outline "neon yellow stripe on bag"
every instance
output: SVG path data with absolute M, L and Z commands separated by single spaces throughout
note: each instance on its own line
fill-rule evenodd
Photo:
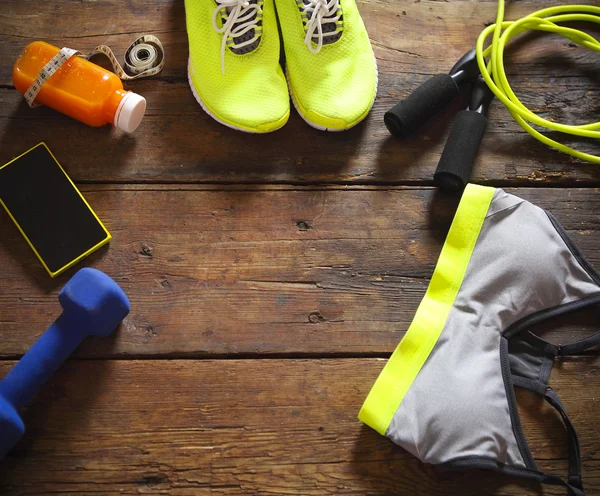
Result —
M 445 325 L 449 313 L 460 288 L 495 190 L 492 188 L 469 184 L 464 192 L 426 293 L 406 334 L 397 347 L 372 388 L 359 413 L 359 419 L 384 436 L 403 399 L 434 347 Z

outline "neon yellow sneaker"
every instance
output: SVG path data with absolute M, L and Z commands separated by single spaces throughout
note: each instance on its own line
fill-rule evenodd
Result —
M 190 52 L 188 67 L 188 78 L 193 94 L 204 110 L 216 120 L 229 127 L 247 132 L 264 133 L 277 130 L 287 122 L 290 110 L 289 97 L 285 77 L 279 63 L 280 53 L 280 41 L 273 0 L 185 0 L 186 18 Z
M 297 110 L 307 123 L 316 128 L 331 131 L 340 131 L 353 127 L 365 118 L 373 105 L 377 88 L 377 69 L 374 54 L 365 27 L 354 0 L 275 0 L 283 38 L 286 58 L 286 72 L 292 100 Z

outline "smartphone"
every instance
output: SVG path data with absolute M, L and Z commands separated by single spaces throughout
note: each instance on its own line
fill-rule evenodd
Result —
M 0 202 L 52 278 L 55 277 L 110 241 L 111 235 L 102 223 L 46 145 L 42 142 L 0 168 Z

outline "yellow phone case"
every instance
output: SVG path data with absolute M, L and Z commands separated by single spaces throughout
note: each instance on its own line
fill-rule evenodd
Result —
M 78 189 L 64 170 L 56 158 L 45 143 L 41 142 L 7 163 L 0 167 L 1 170 L 41 145 L 45 147 L 69 182 L 88 208 L 106 234 L 106 237 L 94 246 L 72 260 L 54 272 L 48 267 L 46 263 L 40 255 L 33 244 L 8 208 L 0 197 L 0 202 L 31 248 L 46 270 L 52 278 L 56 277 L 107 243 L 112 239 L 111 235 Z

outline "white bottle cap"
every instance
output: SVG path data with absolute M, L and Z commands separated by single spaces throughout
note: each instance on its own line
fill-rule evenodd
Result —
M 114 120 L 114 126 L 128 133 L 132 133 L 139 125 L 145 113 L 146 107 L 146 102 L 145 98 L 135 93 L 129 91 L 122 99 L 117 109 Z

